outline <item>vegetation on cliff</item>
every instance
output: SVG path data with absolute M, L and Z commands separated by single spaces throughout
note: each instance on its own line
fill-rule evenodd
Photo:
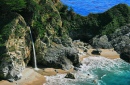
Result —
M 16 11 L 20 11 L 21 9 L 26 7 L 26 3 L 25 0 L 18 0 L 20 1 L 16 0 L 4 0 L 0 1 L 0 9 L 1 7 L 0 11 L 3 13 L 4 12 Z
M 108 34 L 106 35 L 113 33 L 117 28 L 126 24 L 126 23 L 130 23 L 130 7 L 125 4 L 119 4 L 115 6 L 107 11 L 103 13 L 97 14 L 91 14 L 91 12 L 88 16 L 84 17 L 76 14 L 71 10 L 67 11 L 67 6 L 63 6 L 59 11 L 60 11 L 60 14 L 62 18 L 63 26 L 69 31 L 70 35 L 73 39 L 80 39 L 84 41 L 88 40 L 89 39 L 98 34 L 102 34 L 103 35 Z
M 125 4 L 120 4 L 115 6 L 107 11 L 103 13 L 97 14 L 91 14 L 91 12 L 88 16 L 84 17 L 74 13 L 72 8 L 69 8 L 70 10 L 69 9 L 68 11 L 68 7 L 61 4 L 59 0 L 38 0 L 40 1 L 34 0 L 19 0 L 21 1 L 13 0 L 14 1 L 8 0 L 4 0 L 0 5 L 1 9 L 0 11 L 3 13 L 8 11 L 20 13 L 24 18 L 28 25 L 32 27 L 33 33 L 34 36 L 37 37 L 44 38 L 45 34 L 46 32 L 47 34 L 48 27 L 50 28 L 54 28 L 56 35 L 61 36 L 65 31 L 65 35 L 67 33 L 74 39 L 80 39 L 84 41 L 88 40 L 95 36 L 95 35 L 100 34 L 104 35 L 107 34 L 107 35 L 112 33 L 116 30 L 115 29 L 126 24 L 130 22 L 130 7 Z M 5 22 L 5 24 L 7 23 L 5 19 L 3 19 L 4 22 L 1 21 L 0 25 L 2 26 Z M 0 15 L 2 15 L 1 18 L 6 14 Z M 49 26 L 46 28 L 44 27 Z M 50 25 L 50 26 L 47 25 L 51 24 Z
M 3 0 L 0 4 L 0 36 L 0 57 L 2 58 L 0 62 L 4 63 L 8 63 L 4 65 L 0 64 L 1 68 L 1 69 L 5 67 L 10 68 L 9 63 L 14 63 L 16 60 L 17 62 L 17 56 L 22 60 L 20 64 L 15 63 L 20 69 L 22 68 L 23 69 L 30 59 L 31 52 L 29 30 L 28 28 L 30 27 L 33 35 L 35 45 L 38 64 L 45 66 L 55 67 L 60 68 L 67 69 L 71 68 L 71 64 L 75 66 L 79 64 L 79 60 L 78 52 L 75 48 L 72 42 L 72 39 L 79 39 L 85 41 L 87 41 L 93 37 L 98 34 L 103 34 L 101 35 L 107 34 L 107 35 L 112 33 L 119 27 L 128 23 L 130 23 L 130 7 L 124 4 L 120 4 L 105 12 L 100 14 L 89 14 L 88 16 L 84 17 L 74 13 L 72 9 L 70 7 L 68 11 L 68 7 L 61 4 L 59 0 L 7 0 Z M 9 77 L 8 76 L 5 78 L 11 78 L 18 76 L 17 72 L 13 77 L 9 70 Z M 11 60 L 8 62 L 6 61 L 6 57 Z M 1 74 L 5 73 L 0 70 Z M 22 63 L 22 67 L 19 67 L 21 63 Z M 13 64 L 12 64 L 12 68 L 14 69 Z

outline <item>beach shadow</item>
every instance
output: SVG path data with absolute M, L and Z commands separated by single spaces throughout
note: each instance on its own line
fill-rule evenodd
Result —
M 126 61 L 126 62 L 130 62 L 130 55 L 126 53 L 121 53 L 120 56 L 120 58 Z

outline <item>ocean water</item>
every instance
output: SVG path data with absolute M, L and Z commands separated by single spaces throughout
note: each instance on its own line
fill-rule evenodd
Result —
M 43 85 L 130 85 L 130 64 L 128 63 L 127 63 L 121 59 L 113 59 L 115 60 L 104 58 L 106 57 L 94 57 L 84 58 L 83 62 L 82 60 L 82 64 L 79 69 L 79 70 L 72 74 L 76 75 L 75 76 L 75 79 L 70 79 L 64 78 L 65 76 L 65 74 L 58 74 L 55 76 L 48 76 L 46 77 L 47 81 L 47 83 Z
M 88 15 L 90 13 L 101 13 L 106 11 L 112 7 L 120 3 L 124 3 L 130 5 L 130 0 L 61 0 L 62 3 L 68 6 L 73 8 L 74 9 L 74 13 L 75 11 L 76 13 L 81 15 L 84 16 Z
M 96 57 L 92 56 L 94 57 L 84 58 L 83 62 L 82 60 L 82 64 L 78 70 L 79 71 L 74 72 L 75 79 L 70 79 L 64 78 L 66 74 L 58 74 L 55 76 L 46 76 L 47 83 L 43 85 L 130 85 L 130 64 L 126 62 L 121 59 L 113 59 L 115 60 L 104 58 L 106 57 L 99 56 L 101 57 Z M 68 6 L 73 8 L 76 13 L 81 15 L 84 16 L 88 15 L 90 13 L 101 13 L 106 11 L 112 7 L 120 3 L 124 3 L 130 5 L 130 0 L 61 0 L 63 4 L 64 4 Z

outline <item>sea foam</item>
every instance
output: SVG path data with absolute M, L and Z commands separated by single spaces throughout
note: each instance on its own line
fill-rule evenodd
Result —
M 75 77 L 75 79 L 70 79 L 64 78 L 66 74 L 58 74 L 55 76 L 46 76 L 47 83 L 44 85 L 121 85 L 119 84 L 124 85 L 129 85 L 130 80 L 127 80 L 128 78 L 130 79 L 130 64 L 129 64 L 124 61 L 120 59 L 109 59 L 101 56 L 97 57 L 91 56 L 87 58 L 84 58 L 82 62 L 81 62 L 82 64 L 75 73 L 73 73 Z M 116 82 L 116 80 L 117 80 L 121 79 L 119 78 L 122 77 L 122 82 Z M 126 83 L 125 84 L 121 83 L 124 82 L 126 80 Z

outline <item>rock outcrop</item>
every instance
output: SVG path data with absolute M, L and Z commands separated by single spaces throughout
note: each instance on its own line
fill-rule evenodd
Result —
M 125 26 L 122 26 L 121 28 L 111 35 L 110 34 L 110 39 L 111 41 L 110 42 L 113 46 L 115 50 L 119 53 L 120 53 L 120 57 L 125 60 L 125 61 L 130 62 L 130 25 L 129 24 Z
M 77 66 L 79 63 L 78 51 L 77 50 L 74 46 L 71 39 L 66 32 L 66 29 L 62 26 L 62 22 L 59 10 L 62 5 L 59 0 L 27 0 L 26 3 L 27 4 L 26 8 L 17 13 L 13 11 L 9 11 L 9 15 L 8 13 L 4 14 L 3 12 L 2 16 L 4 17 L 0 17 L 5 22 L 0 22 L 1 27 L 0 32 L 0 55 L 1 58 L 0 63 L 0 78 L 3 79 L 7 79 L 10 81 L 16 80 L 20 78 L 21 77 L 21 73 L 22 71 L 28 63 L 29 62 L 35 62 L 29 60 L 33 60 L 33 55 L 31 45 L 31 41 L 29 31 L 29 27 L 31 28 L 36 50 L 37 61 L 40 66 L 46 67 L 50 67 L 66 69 L 68 70 L 74 66 Z M 6 15 L 7 17 L 4 16 Z
M 47 0 L 43 2 L 42 0 L 38 0 L 40 1 L 35 1 L 35 2 L 38 6 L 42 8 L 35 12 L 34 11 L 33 17 L 31 23 L 31 27 L 33 32 L 33 36 L 35 39 L 35 45 L 37 58 L 37 62 L 40 66 L 45 67 L 51 67 L 56 68 L 69 69 L 73 67 L 73 65 L 76 66 L 79 62 L 78 52 L 75 47 L 74 47 L 72 43 L 72 39 L 67 35 L 66 30 L 62 25 L 62 22 L 60 14 L 58 8 L 56 6 L 62 4 L 57 0 Z
M 67 69 L 67 70 L 75 66 L 78 66 L 79 63 L 78 48 L 82 49 L 85 52 L 87 52 L 87 49 L 92 47 L 89 44 L 78 41 L 78 39 L 84 41 L 88 41 L 94 36 L 98 34 L 103 33 L 107 34 L 112 31 L 112 32 L 115 31 L 115 28 L 123 25 L 126 23 L 130 22 L 129 17 L 130 13 L 129 8 L 127 5 L 121 4 L 116 6 L 112 9 L 102 14 L 90 14 L 89 16 L 85 17 L 75 14 L 72 10 L 68 10 L 68 8 L 60 3 L 60 0 L 25 0 L 27 6 L 23 6 L 24 8 L 17 10 L 17 6 L 12 8 L 16 10 L 8 10 L 2 9 L 2 12 L 0 18 L 0 59 L 0 78 L 4 79 L 8 79 L 10 81 L 16 80 L 21 78 L 21 73 L 22 71 L 28 63 L 29 62 L 33 62 L 31 60 L 33 56 L 31 45 L 31 41 L 29 31 L 29 27 L 30 27 L 32 31 L 32 35 L 34 40 L 36 52 L 38 66 L 47 67 L 52 67 L 56 68 Z M 113 34 L 109 36 L 103 35 L 105 36 L 98 36 L 92 39 L 92 45 L 96 48 L 116 48 L 114 49 L 123 55 L 121 56 L 127 56 L 127 61 L 130 54 L 129 48 L 130 38 L 130 29 L 129 31 L 130 26 L 128 25 L 124 27 L 123 27 Z M 104 17 L 111 20 L 106 20 L 104 23 Z M 76 39 L 77 41 L 72 42 L 72 40 Z M 11 7 L 13 3 L 14 2 L 10 3 Z M 14 3 L 17 4 L 17 2 Z M 1 3 L 0 6 L 2 5 Z M 116 12 L 116 17 L 115 15 Z
M 91 43 L 94 48 L 101 48 L 106 49 L 113 48 L 113 47 L 109 41 L 108 42 L 108 37 L 105 35 L 101 36 L 97 36 L 93 38 Z
M 43 65 L 41 66 L 48 67 L 59 68 L 68 70 L 69 69 L 73 68 L 73 64 L 75 66 L 79 64 L 79 62 L 78 51 L 76 49 L 69 47 L 65 47 L 61 45 L 58 45 L 54 47 L 50 47 L 44 50 L 47 50 L 45 51 L 41 53 L 42 52 L 37 52 L 37 58 L 38 64 Z
M 66 73 L 68 74 L 64 77 L 66 78 L 75 79 L 75 76 L 71 73 Z
M 21 15 L 14 13 L 9 15 L 11 16 L 10 17 L 14 16 L 16 17 L 12 19 L 10 23 L 6 24 L 2 29 L 1 27 L 0 34 L 0 59 L 1 57 L 0 62 L 0 78 L 4 79 L 8 79 L 14 81 L 12 80 L 17 80 L 22 77 L 21 72 L 22 72 L 29 61 L 30 59 L 30 49 L 31 51 L 30 47 L 31 43 L 30 42 L 30 37 L 29 30 L 26 24 L 26 23 Z
M 117 29 L 114 33 L 107 36 L 106 35 L 94 38 L 93 37 L 93 41 L 91 41 L 95 43 L 92 43 L 92 46 L 100 48 L 110 48 L 111 47 L 112 48 L 113 47 L 115 51 L 117 51 L 120 55 L 121 53 L 121 58 L 127 61 L 130 61 L 130 49 L 129 51 L 130 47 L 130 25 L 128 24 L 126 25 L 121 27 Z M 103 43 L 100 43 L 101 42 Z

